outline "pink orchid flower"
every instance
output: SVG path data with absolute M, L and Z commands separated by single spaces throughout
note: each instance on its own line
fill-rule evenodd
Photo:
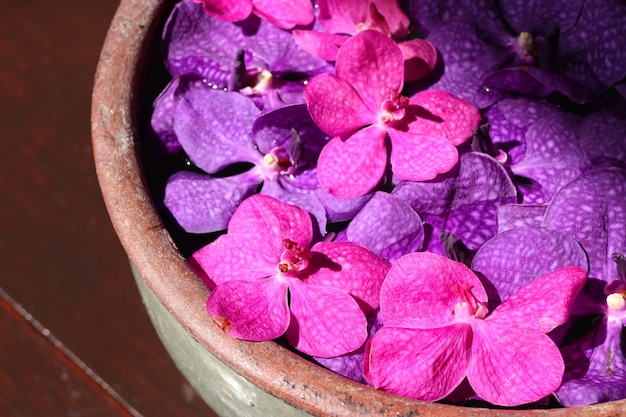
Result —
M 412 81 L 423 77 L 432 71 L 437 61 L 437 50 L 430 42 L 423 39 L 417 39 L 405 40 L 408 34 L 409 18 L 402 12 L 396 0 L 318 0 L 319 9 L 318 20 L 325 32 L 310 30 L 294 30 L 293 35 L 297 44 L 310 53 L 320 58 L 330 61 L 335 61 L 340 47 L 352 36 L 364 30 L 375 30 L 389 37 L 398 43 L 404 58 L 405 74 L 405 81 Z
M 313 230 L 310 214 L 297 207 L 286 204 L 266 195 L 256 194 L 243 201 L 230 220 L 227 233 L 193 254 L 192 261 L 197 263 L 216 286 L 207 300 L 207 309 L 217 324 L 231 336 L 245 340 L 258 341 L 272 340 L 286 333 L 287 340 L 297 349 L 312 356 L 329 357 L 345 354 L 361 347 L 367 338 L 367 321 L 365 316 L 378 308 L 380 287 L 390 265 L 362 245 L 346 242 L 320 242 L 311 246 Z
M 229 22 L 237 22 L 247 19 L 252 13 L 283 29 L 290 29 L 299 25 L 306 26 L 313 22 L 314 18 L 313 9 L 310 0 L 192 0 L 197 3 L 202 3 L 207 14 L 216 19 Z
M 481 116 L 473 105 L 446 92 L 436 91 L 422 91 L 409 98 L 401 95 L 404 78 L 402 52 L 392 40 L 377 31 L 366 30 L 349 39 L 341 48 L 336 63 L 336 74 L 324 74 L 314 77 L 305 88 L 305 99 L 313 119 L 323 131 L 334 137 L 323 149 L 318 159 L 318 178 L 322 187 L 338 197 L 357 197 L 370 191 L 381 181 L 387 165 L 387 135 L 391 142 L 391 166 L 394 173 L 402 179 L 417 181 L 429 180 L 452 169 L 459 157 L 456 146 L 468 140 L 478 126 Z
M 538 278 L 515 293 L 490 313 L 487 309 L 487 295 L 479 278 L 465 265 L 433 253 L 411 253 L 398 259 L 391 268 L 381 290 L 381 316 L 384 326 L 367 344 L 365 372 L 367 378 L 376 388 L 425 401 L 434 401 L 444 398 L 466 379 L 479 397 L 496 405 L 513 406 L 536 401 L 552 393 L 561 385 L 564 369 L 564 362 L 558 348 L 546 333 L 565 322 L 569 316 L 574 299 L 586 281 L 586 272 L 578 267 L 564 267 Z

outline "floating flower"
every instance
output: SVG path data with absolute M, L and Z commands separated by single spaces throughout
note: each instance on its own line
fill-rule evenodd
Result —
M 465 265 L 432 253 L 412 253 L 402 257 L 393 264 L 381 289 L 381 316 L 384 326 L 370 340 L 367 347 L 365 376 L 375 387 L 394 393 L 426 401 L 435 401 L 445 397 L 466 379 L 479 397 L 496 405 L 514 406 L 536 401 L 552 393 L 560 386 L 564 368 L 563 360 L 555 343 L 545 334 L 566 321 L 575 297 L 587 279 L 585 271 L 577 267 L 560 268 L 535 280 L 514 294 L 492 312 L 487 309 L 487 295 L 479 278 Z
M 367 335 L 367 314 L 373 313 L 379 304 L 379 291 L 389 267 L 387 263 L 359 244 L 349 243 L 320 242 L 312 245 L 312 224 L 308 212 L 266 196 L 256 194 L 243 201 L 229 222 L 228 233 L 193 254 L 193 259 L 216 285 L 207 302 L 207 309 L 218 325 L 232 337 L 255 341 L 270 340 L 286 334 L 287 340 L 297 349 L 312 356 L 325 357 L 338 356 L 358 349 L 365 342 Z
M 444 92 L 427 91 L 416 94 L 410 98 L 401 95 L 404 77 L 402 52 L 392 40 L 377 31 L 366 30 L 349 39 L 342 47 L 337 58 L 336 74 L 325 74 L 312 78 L 305 90 L 305 97 L 311 115 L 320 128 L 334 138 L 323 149 L 318 162 L 318 177 L 323 188 L 340 197 L 355 197 L 369 192 L 381 181 L 387 165 L 387 134 L 391 142 L 390 160 L 393 173 L 404 179 L 420 181 L 432 179 L 439 174 L 449 171 L 457 162 L 458 154 L 455 146 L 466 141 L 478 126 L 480 115 L 475 107 Z
M 414 39 L 406 40 L 408 33 L 409 19 L 400 8 L 396 0 L 347 1 L 343 0 L 322 0 L 317 3 L 319 7 L 318 20 L 324 31 L 310 30 L 293 30 L 294 40 L 304 49 L 316 56 L 329 61 L 335 61 L 340 47 L 351 36 L 363 30 L 375 30 L 387 36 L 396 41 L 402 52 L 405 62 L 405 80 L 410 81 L 416 80 L 430 73 L 436 64 L 437 56 L 436 50 L 431 43 L 422 39 Z
M 300 48 L 294 41 L 292 34 L 253 16 L 238 24 L 218 20 L 211 17 L 204 12 L 201 5 L 189 0 L 184 0 L 177 4 L 170 15 L 163 32 L 163 45 L 166 67 L 173 76 L 184 74 L 194 74 L 200 76 L 213 88 L 239 92 L 252 97 L 260 108 L 267 109 L 279 107 L 284 104 L 300 103 L 304 101 L 302 94 L 305 80 L 315 75 L 332 71 L 332 66 L 325 61 L 313 56 Z
M 237 22 L 245 20 L 250 14 L 254 14 L 283 29 L 289 29 L 299 25 L 306 26 L 313 22 L 314 17 L 312 5 L 310 0 L 276 0 L 270 1 L 248 0 L 193 0 L 197 3 L 202 3 L 206 13 L 217 19 L 229 22 Z
M 544 97 L 556 91 L 579 103 L 598 100 L 598 95 L 603 93 L 626 76 L 626 46 L 614 40 L 626 37 L 626 8 L 622 2 L 612 0 L 535 2 L 531 3 L 486 1 L 479 3 L 463 0 L 432 2 L 411 0 L 409 12 L 420 30 L 441 52 L 447 70 L 433 88 L 445 89 L 484 108 L 493 102 L 485 98 L 482 90 L 486 88 Z M 470 90 L 462 91 L 463 86 L 470 86 Z

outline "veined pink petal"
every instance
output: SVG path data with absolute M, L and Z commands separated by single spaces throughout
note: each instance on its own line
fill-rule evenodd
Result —
M 364 22 L 367 16 L 368 8 L 368 2 L 361 0 L 318 0 L 319 12 L 318 19 L 323 28 L 330 33 L 352 35 L 356 33 L 356 24 Z
M 278 265 L 282 251 L 272 251 L 259 241 L 248 236 L 226 234 L 219 237 L 213 242 L 196 251 L 191 257 L 217 286 L 231 280 L 248 281 L 257 280 L 276 275 Z
M 371 191 L 381 180 L 387 163 L 387 152 L 385 146 L 386 132 L 379 129 L 375 126 L 370 126 L 355 133 L 346 140 L 337 137 L 328 142 L 322 150 L 318 159 L 317 174 L 321 186 L 330 193 L 336 196 L 344 198 L 358 197 Z
M 291 298 L 291 322 L 286 335 L 290 344 L 300 351 L 313 356 L 322 357 L 331 357 L 341 355 L 355 350 L 362 346 L 367 336 L 367 320 L 355 300 L 345 292 L 337 288 L 309 285 L 296 279 L 292 279 L 288 282 Z
M 207 14 L 216 19 L 229 22 L 236 22 L 244 20 L 252 13 L 253 7 L 250 0 L 193 0 L 197 3 L 202 3 Z
M 586 281 L 587 273 L 579 267 L 573 266 L 560 268 L 536 279 L 513 294 L 494 310 L 492 314 L 484 320 L 488 322 L 496 322 L 502 325 L 521 328 L 536 329 L 545 333 L 564 323 L 569 317 L 574 300 Z
M 472 339 L 470 326 L 466 324 L 456 324 L 448 327 L 424 330 L 396 328 L 385 326 L 374 335 L 367 345 L 365 361 L 365 375 L 369 382 L 379 389 L 401 395 L 425 401 L 435 401 L 443 398 L 452 392 L 464 379 L 469 365 Z
M 346 35 L 340 35 L 310 30 L 299 30 L 297 29 L 292 31 L 295 42 L 302 48 L 311 54 L 327 61 L 335 61 L 340 47 L 349 37 Z
M 312 239 L 312 222 L 309 213 L 295 206 L 284 203 L 272 197 L 260 194 L 254 194 L 243 201 L 239 206 L 229 221 L 228 230 L 228 235 L 243 235 L 256 241 L 259 252 L 256 256 L 262 256 L 267 259 L 274 259 L 276 253 L 280 256 L 284 249 L 283 240 L 288 239 L 294 242 L 300 247 L 309 247 Z
M 478 396 L 493 404 L 507 406 L 520 405 L 536 401 L 552 393 L 561 385 L 564 369 L 563 359 L 557 347 L 551 339 L 542 332 L 529 328 L 522 328 L 502 322 L 497 323 L 484 320 L 474 320 L 472 324 L 473 332 L 472 355 L 468 373 L 468 380 Z
M 413 81 L 421 78 L 429 74 L 434 68 L 437 62 L 437 51 L 433 44 L 426 40 L 422 39 L 412 39 L 412 40 L 401 42 L 397 44 L 401 51 L 404 59 L 404 73 L 405 81 Z
M 366 106 L 377 114 L 383 101 L 388 98 L 391 91 L 401 92 L 404 80 L 404 60 L 401 51 L 394 41 L 381 33 L 373 30 L 366 30 L 354 36 L 344 43 L 339 52 L 336 63 L 336 75 L 347 82 L 358 92 Z
M 309 262 L 309 268 L 313 271 L 306 280 L 306 284 L 339 288 L 355 297 L 366 315 L 372 313 L 379 305 L 381 285 L 390 267 L 388 263 L 364 246 L 351 242 L 319 242 L 313 246 L 311 250 L 313 257 Z
M 207 302 L 207 310 L 217 324 L 227 333 L 233 337 L 246 340 L 257 341 L 271 340 L 281 335 L 287 330 L 290 319 L 287 303 L 287 285 L 274 279 L 265 279 L 250 282 L 244 281 L 229 281 L 217 286 L 210 295 Z
M 456 146 L 467 141 L 478 127 L 481 119 L 478 109 L 467 101 L 456 97 L 447 92 L 427 90 L 419 92 L 411 97 L 409 101 L 409 108 L 417 119 L 409 124 L 409 131 L 413 134 L 419 134 L 433 136 L 443 136 Z
M 481 302 L 486 303 L 487 296 L 482 284 L 476 275 L 466 266 L 442 256 L 427 252 L 417 252 L 404 255 L 395 261 L 382 284 L 380 305 L 382 321 L 387 326 L 422 329 L 430 329 L 447 326 L 455 322 L 453 312 L 459 296 L 453 289 L 455 285 L 472 287 L 472 294 Z
M 390 160 L 393 173 L 402 179 L 414 181 L 422 181 L 434 179 L 437 175 L 450 171 L 454 167 L 458 160 L 458 152 L 455 146 L 449 141 L 442 137 L 423 135 L 416 135 L 391 128 L 388 131 L 392 143 Z
M 297 25 L 306 26 L 313 22 L 314 18 L 312 4 L 310 0 L 250 0 L 254 8 L 253 12 L 260 17 L 283 29 L 290 29 Z
M 340 137 L 346 136 L 367 125 L 376 123 L 377 113 L 369 109 L 363 102 L 356 90 L 345 81 L 332 74 L 322 74 L 311 79 L 304 90 L 306 102 L 312 118 L 323 131 L 331 136 Z

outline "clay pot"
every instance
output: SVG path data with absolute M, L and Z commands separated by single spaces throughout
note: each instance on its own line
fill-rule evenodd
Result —
M 615 416 L 626 415 L 626 400 L 578 408 L 543 410 L 494 410 L 467 408 L 408 400 L 355 383 L 311 363 L 273 342 L 251 343 L 230 338 L 217 328 L 208 317 L 205 307 L 208 292 L 202 281 L 192 272 L 165 227 L 148 190 L 141 150 L 142 143 L 141 128 L 154 97 L 146 93 L 155 74 L 151 65 L 160 59 L 158 47 L 159 31 L 173 4 L 165 0 L 122 0 L 106 37 L 95 79 L 92 112 L 93 147 L 100 186 L 114 227 L 133 267 L 138 287 L 154 325 L 177 366 L 214 410 L 222 416 L 395 416 L 456 416 L 479 417 L 502 416 L 550 416 L 554 417 Z

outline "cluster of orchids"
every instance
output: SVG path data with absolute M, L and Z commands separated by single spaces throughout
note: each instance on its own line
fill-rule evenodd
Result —
M 173 78 L 154 102 L 151 125 L 163 153 L 185 162 L 163 184 L 163 208 L 189 236 L 206 234 L 215 238 L 189 255 L 190 264 L 210 289 L 206 308 L 213 321 L 230 336 L 251 341 L 278 340 L 312 361 L 346 377 L 407 398 L 461 404 L 472 400 L 502 406 L 535 405 L 576 406 L 626 398 L 626 361 L 623 330 L 626 317 L 626 3 L 619 0 L 534 1 L 409 0 L 183 0 L 176 4 L 163 30 L 162 44 L 165 66 Z

